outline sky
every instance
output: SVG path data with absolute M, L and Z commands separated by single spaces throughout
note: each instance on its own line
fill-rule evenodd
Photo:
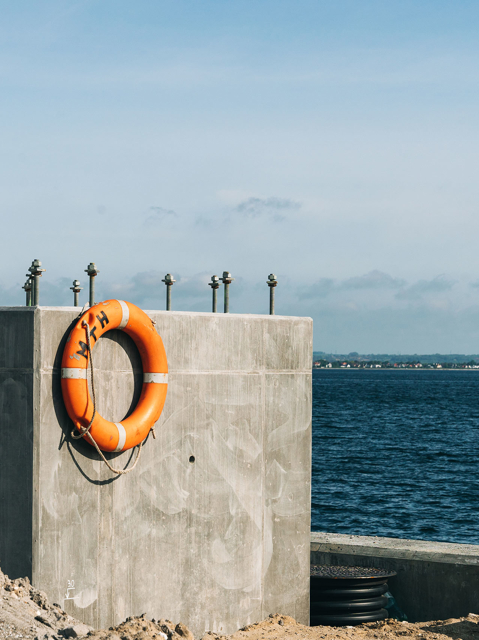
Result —
M 98 265 L 97 298 L 121 297 L 148 309 L 165 308 L 164 274 L 174 274 L 173 309 L 209 312 L 211 303 L 210 276 L 228 270 L 236 280 L 229 287 L 232 313 L 268 313 L 268 273 L 277 275 L 276 313 L 314 318 L 314 350 L 369 353 L 479 353 L 479 143 L 479 3 L 475 0 L 327 0 L 189 0 L 32 0 L 0 1 L 0 207 L 3 234 L 0 285 L 0 305 L 24 305 L 24 277 L 34 257 L 42 260 L 41 305 L 71 305 L 71 281 L 78 277 L 83 287 L 81 302 L 87 302 L 87 264 L 93 260 Z

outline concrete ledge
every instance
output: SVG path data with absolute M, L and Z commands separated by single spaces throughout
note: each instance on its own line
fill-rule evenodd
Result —
M 396 599 L 400 608 L 407 614 L 409 620 L 414 622 L 463 616 L 479 612 L 479 546 L 471 545 L 376 537 L 355 536 L 317 532 L 312 532 L 311 537 L 311 563 L 353 566 L 379 567 L 396 571 L 398 575 L 389 581 L 391 591 Z

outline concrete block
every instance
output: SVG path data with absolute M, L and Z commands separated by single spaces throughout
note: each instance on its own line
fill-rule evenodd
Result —
M 60 363 L 65 341 L 79 310 L 72 308 L 41 308 L 33 309 L 0 309 L 0 320 L 8 338 L 0 339 L 0 402 L 10 402 L 10 410 L 2 412 L 0 462 L 0 566 L 13 576 L 26 575 L 69 613 L 93 627 L 108 627 L 134 614 L 183 621 L 197 636 L 210 629 L 225 634 L 279 611 L 307 624 L 309 617 L 309 558 L 310 524 L 312 323 L 310 319 L 228 314 L 149 312 L 164 342 L 170 369 L 167 403 L 156 427 L 157 440 L 149 436 L 136 469 L 128 476 L 114 477 L 87 442 L 70 438 L 72 424 L 65 411 L 60 388 Z M 141 390 L 142 372 L 138 351 L 129 336 L 119 331 L 112 331 L 100 339 L 93 352 L 99 412 L 116 423 L 132 411 Z M 114 465 L 123 469 L 136 452 L 108 455 Z M 15 345 L 16 355 L 11 355 L 9 344 Z
M 466 616 L 470 613 L 478 613 L 479 591 L 479 545 L 471 545 L 376 537 L 356 536 L 315 532 L 311 536 L 311 563 L 382 568 L 395 571 L 397 575 L 388 581 L 391 591 L 399 606 L 406 614 L 410 622 L 418 622 Z
M 311 502 L 310 485 L 311 438 L 310 427 L 311 386 L 307 376 L 298 376 L 290 372 L 265 374 L 265 407 L 266 421 L 272 428 L 268 430 L 264 447 L 268 454 L 265 479 L 265 498 L 264 527 L 266 544 L 265 552 L 268 556 L 264 562 L 269 565 L 265 578 L 265 601 L 270 612 L 292 611 L 289 615 L 298 620 L 304 620 L 309 614 L 309 581 L 303 581 L 301 568 L 309 558 L 309 545 L 296 544 L 298 540 L 302 540 L 310 529 L 310 506 Z M 304 601 L 308 601 L 308 612 L 304 611 Z

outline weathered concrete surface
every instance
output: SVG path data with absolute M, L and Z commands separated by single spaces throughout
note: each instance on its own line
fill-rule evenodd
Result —
M 400 607 L 407 615 L 410 621 L 416 622 L 466 616 L 470 613 L 478 613 L 479 593 L 479 546 L 377 537 L 353 536 L 337 534 L 312 532 L 311 537 L 311 563 L 384 568 L 396 571 L 397 576 L 389 580 L 390 589 Z
M 0 565 L 5 573 L 16 576 L 31 575 L 32 569 L 32 471 L 33 449 L 33 381 L 34 359 L 33 339 L 34 335 L 34 314 L 32 309 L 5 308 L 0 308 L 0 509 Z
M 157 439 L 149 438 L 137 468 L 127 476 L 114 478 L 87 442 L 70 440 L 71 423 L 65 412 L 60 390 L 60 362 L 65 340 L 79 309 L 67 308 L 3 310 L 6 327 L 15 322 L 12 313 L 30 318 L 34 347 L 8 373 L 17 384 L 25 370 L 30 416 L 22 431 L 16 431 L 15 419 L 6 426 L 15 451 L 29 451 L 31 480 L 22 487 L 25 504 L 22 521 L 30 508 L 32 527 L 28 542 L 16 543 L 20 556 L 27 557 L 33 549 L 32 582 L 72 615 L 95 627 L 106 627 L 134 614 L 182 620 L 197 635 L 209 629 L 226 633 L 280 610 L 307 624 L 309 613 L 309 587 L 312 321 L 305 318 L 165 312 L 149 312 L 165 344 L 170 370 L 168 397 L 156 429 Z M 109 420 L 119 421 L 133 408 L 141 386 L 141 365 L 136 347 L 127 335 L 113 330 L 98 342 L 93 352 L 98 390 L 98 410 Z M 19 491 L 5 494 L 0 519 L 0 540 L 10 527 L 8 518 L 19 498 Z M 132 452 L 111 456 L 117 468 L 125 466 Z M 0 371 L 3 376 L 10 351 L 7 340 Z M 9 556 L 11 546 L 3 542 L 0 564 Z M 25 470 L 10 464 L 10 473 L 17 479 Z M 3 446 L 0 453 L 0 470 L 10 454 Z

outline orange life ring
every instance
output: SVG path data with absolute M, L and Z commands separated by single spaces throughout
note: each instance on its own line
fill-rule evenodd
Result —
M 113 452 L 125 451 L 134 447 L 143 441 L 160 416 L 166 399 L 168 376 L 167 358 L 161 337 L 159 336 L 151 319 L 137 306 L 121 300 L 108 300 L 92 307 L 83 314 L 72 329 L 64 350 L 61 367 L 61 383 L 63 396 L 67 411 L 76 428 L 80 431 L 88 427 L 92 418 L 94 407 L 88 389 L 87 372 L 89 361 L 89 355 L 85 323 L 89 324 L 91 349 L 102 334 L 112 329 L 119 329 L 131 336 L 140 353 L 143 369 L 143 384 L 140 398 L 134 412 L 119 423 L 114 423 L 104 419 L 97 411 L 89 432 L 102 451 Z

